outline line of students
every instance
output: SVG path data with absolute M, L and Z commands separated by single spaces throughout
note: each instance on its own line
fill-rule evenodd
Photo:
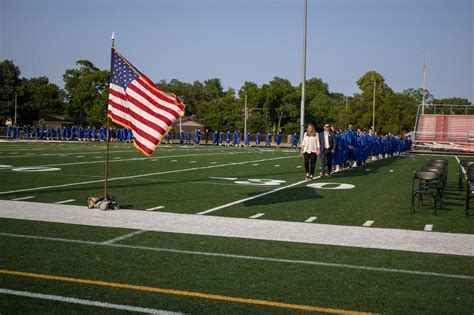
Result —
M 63 126 L 62 128 L 58 127 L 54 128 L 50 127 L 44 128 L 40 126 L 36 126 L 30 127 L 25 125 L 21 127 L 15 126 L 6 126 L 6 137 L 9 138 L 35 139 L 46 140 L 60 140 L 97 141 L 106 141 L 106 128 L 104 127 L 97 129 L 96 128 L 68 127 Z M 114 141 L 131 142 L 133 138 L 132 130 L 127 128 L 120 128 L 118 129 L 110 129 L 109 136 L 110 140 Z
M 353 167 L 377 159 L 384 158 L 409 151 L 411 148 L 412 142 L 410 138 L 406 138 L 402 136 L 394 136 L 390 133 L 379 136 L 371 130 L 367 132 L 363 129 L 353 130 L 352 124 L 349 124 L 346 130 L 336 130 L 329 124 L 324 124 L 324 130 L 319 133 L 317 133 L 313 124 L 309 124 L 301 145 L 301 153 L 304 157 L 304 162 L 306 174 L 305 179 L 310 180 L 314 178 L 315 167 L 317 156 L 321 157 L 321 171 L 320 176 L 330 176 L 333 170 L 333 165 L 337 165 L 334 170 L 336 173 L 346 167 Z
M 212 138 L 211 140 L 210 133 L 206 128 L 204 140 L 202 137 L 199 128 L 194 131 L 192 138 L 190 131 L 180 131 L 177 136 L 180 144 L 191 144 L 191 139 L 195 140 L 192 144 L 197 145 L 201 144 L 201 139 L 207 145 L 212 141 L 212 144 L 218 146 L 242 146 L 241 141 L 242 134 L 237 130 L 232 133 L 229 131 L 225 132 L 216 130 L 217 131 L 212 132 Z M 258 146 L 264 144 L 265 147 L 270 147 L 274 143 L 278 148 L 282 142 L 282 136 L 278 131 L 273 138 L 270 132 L 265 135 L 262 135 L 258 132 L 253 136 L 249 133 L 244 135 L 243 146 L 247 147 L 251 147 L 251 138 L 254 137 L 255 145 Z M 291 148 L 297 148 L 298 144 L 298 138 L 295 132 L 291 137 Z M 166 143 L 172 144 L 172 138 L 171 133 L 168 133 L 165 139 Z

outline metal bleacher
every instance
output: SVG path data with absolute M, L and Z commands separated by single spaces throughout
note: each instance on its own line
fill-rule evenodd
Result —
M 428 108 L 430 113 L 418 114 L 414 134 L 414 148 L 417 149 L 435 151 L 452 151 L 469 153 L 474 151 L 474 105 L 431 105 Z

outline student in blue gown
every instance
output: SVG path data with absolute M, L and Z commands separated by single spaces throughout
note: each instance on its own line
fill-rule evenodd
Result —
M 233 144 L 234 146 L 238 146 L 239 144 L 239 135 L 237 130 L 235 130 L 233 134 Z
M 186 132 L 186 144 L 191 144 L 191 134 L 189 130 Z
M 280 132 L 277 132 L 275 136 L 275 138 L 276 146 L 279 147 L 281 143 L 281 137 Z
M 291 148 L 295 148 L 296 150 L 298 142 L 297 135 L 296 133 L 293 133 L 291 137 Z
M 269 133 L 267 133 L 265 140 L 265 146 L 268 147 L 266 146 L 270 147 L 271 145 L 271 134 Z
M 344 154 L 345 146 L 346 148 L 345 138 L 342 133 L 343 133 L 341 128 L 336 132 L 335 137 L 336 141 L 335 152 L 333 156 L 333 162 L 335 166 L 336 164 L 335 172 L 338 172 L 343 170 L 343 166 L 345 163 Z
M 255 138 L 256 146 L 259 146 L 260 144 L 260 140 L 261 142 L 260 138 L 260 134 L 261 133 L 257 132 Z
M 231 131 L 227 131 L 226 134 L 226 146 L 230 146 L 231 137 L 230 132 Z
M 218 130 L 215 130 L 213 134 L 213 139 L 212 137 L 213 143 L 213 145 L 217 146 L 218 144 L 219 133 Z
M 246 147 L 250 147 L 250 134 L 249 132 L 245 135 L 244 144 Z
M 181 130 L 179 133 L 179 138 L 180 144 L 184 144 L 184 137 L 185 139 L 184 134 L 184 132 Z
M 223 133 L 221 130 L 219 133 L 218 141 L 218 145 L 221 146 L 223 142 Z
M 171 134 L 169 131 L 166 135 L 165 140 L 167 145 L 168 144 L 172 144 L 171 139 Z

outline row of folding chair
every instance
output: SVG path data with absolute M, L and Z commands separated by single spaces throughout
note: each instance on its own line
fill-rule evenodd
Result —
M 460 176 L 459 185 L 462 190 L 464 181 L 466 181 L 465 212 L 466 218 L 469 214 L 470 203 L 474 196 L 474 160 L 464 160 L 459 162 L 459 178 Z
M 447 184 L 448 172 L 448 160 L 430 160 L 424 165 L 423 165 L 419 171 L 414 172 L 414 175 L 412 185 L 411 213 L 415 213 L 416 208 L 415 201 L 418 196 L 418 207 L 421 203 L 423 207 L 424 196 L 427 195 L 433 197 L 434 207 L 434 214 L 437 215 L 437 209 L 442 207 L 444 190 Z

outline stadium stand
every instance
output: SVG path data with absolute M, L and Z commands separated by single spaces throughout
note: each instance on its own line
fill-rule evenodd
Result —
M 444 107 L 450 107 L 449 114 L 442 110 L 442 114 L 436 114 L 436 108 L 432 114 L 418 114 L 415 127 L 414 138 L 414 150 L 445 151 L 468 152 L 474 152 L 474 114 L 468 114 L 473 112 L 474 105 L 447 105 Z M 443 105 L 436 105 L 439 107 L 443 108 Z M 458 114 L 461 110 L 464 114 Z M 453 111 L 454 106 L 457 110 Z

